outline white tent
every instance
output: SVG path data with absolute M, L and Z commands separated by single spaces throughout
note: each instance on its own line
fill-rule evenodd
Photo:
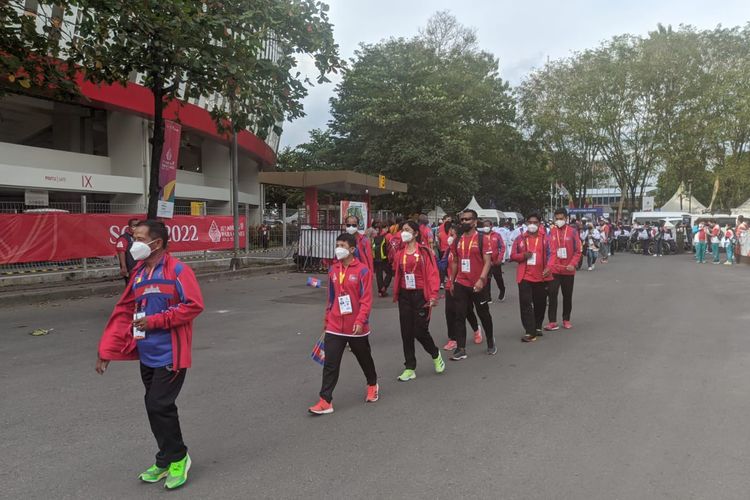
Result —
M 693 196 L 686 194 L 684 184 L 681 184 L 671 199 L 664 204 L 661 208 L 661 212 L 681 212 L 695 214 L 700 214 L 704 213 L 707 207 L 701 203 Z M 682 205 L 679 203 L 682 198 Z
M 434 222 L 439 224 L 446 213 L 441 207 L 437 206 L 436 208 L 428 212 L 427 215 L 430 222 Z
M 738 207 L 731 210 L 731 215 L 735 216 L 742 215 L 746 217 L 750 217 L 750 198 Z
M 479 204 L 474 196 L 472 196 L 472 198 L 468 205 L 467 205 L 465 209 L 468 210 L 473 210 L 478 212 L 482 210 L 482 208 Z

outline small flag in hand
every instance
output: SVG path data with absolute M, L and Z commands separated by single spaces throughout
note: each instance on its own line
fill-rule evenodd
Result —
M 311 354 L 311 358 L 316 362 L 322 366 L 325 362 L 325 345 L 324 341 L 325 337 L 325 333 L 323 333 L 317 341 L 313 349 Z

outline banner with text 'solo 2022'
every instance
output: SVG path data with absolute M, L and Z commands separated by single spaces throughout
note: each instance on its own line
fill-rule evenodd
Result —
M 176 173 L 179 159 L 179 155 L 181 128 L 179 124 L 172 121 L 165 121 L 164 142 L 160 160 L 159 171 L 159 182 L 160 190 L 157 211 L 157 217 L 162 218 L 173 218 L 174 212 L 175 189 L 176 185 Z

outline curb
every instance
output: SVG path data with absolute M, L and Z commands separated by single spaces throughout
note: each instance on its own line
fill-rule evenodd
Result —
M 99 295 L 116 295 L 121 293 L 123 289 L 123 283 L 120 279 L 115 281 L 96 282 L 64 287 L 38 290 L 10 291 L 0 293 L 0 309 L 11 306 L 40 304 L 46 302 L 61 300 L 78 299 Z M 297 269 L 295 264 L 276 264 L 274 265 L 241 268 L 235 271 L 223 271 L 195 273 L 199 283 L 210 283 L 225 280 L 234 280 L 257 276 L 287 272 Z

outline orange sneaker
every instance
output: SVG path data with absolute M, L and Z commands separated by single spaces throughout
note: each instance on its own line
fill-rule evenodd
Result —
M 474 343 L 477 344 L 481 344 L 482 342 L 482 330 L 480 326 L 474 333 Z
M 326 401 L 322 398 L 320 398 L 319 402 L 315 405 L 307 409 L 312 414 L 317 415 L 321 415 L 333 413 L 334 411 L 332 404 Z
M 379 400 L 379 384 L 373 385 L 367 385 L 366 403 L 373 403 Z
M 456 349 L 457 345 L 456 341 L 452 340 L 450 340 L 443 346 L 443 350 L 449 351 L 453 352 L 452 351 Z

